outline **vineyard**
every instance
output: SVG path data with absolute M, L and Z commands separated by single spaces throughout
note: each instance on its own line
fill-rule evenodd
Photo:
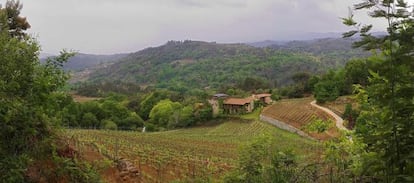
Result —
M 269 117 L 286 123 L 298 129 L 301 129 L 305 131 L 304 127 L 311 122 L 316 119 L 329 120 L 335 120 L 331 116 L 320 110 L 310 105 L 310 102 L 314 99 L 310 98 L 304 98 L 302 99 L 294 99 L 284 100 L 280 101 L 269 107 L 264 110 L 262 114 Z M 329 139 L 338 136 L 338 131 L 332 121 L 331 128 L 323 133 L 307 133 L 312 137 L 323 140 Z
M 345 110 L 345 108 L 347 104 L 351 104 L 353 109 L 357 109 L 359 107 L 357 101 L 351 96 L 340 96 L 342 97 L 338 97 L 335 101 L 329 102 L 324 103 L 323 106 L 328 108 L 337 114 L 337 115 L 342 116 Z
M 76 139 L 76 146 L 94 146 L 98 152 L 112 159 L 126 158 L 140 171 L 139 178 L 142 182 L 168 182 L 176 180 L 198 181 L 215 180 L 219 180 L 237 165 L 238 159 L 238 152 L 239 146 L 256 136 L 263 133 L 272 134 L 275 142 L 280 150 L 285 150 L 289 149 L 298 154 L 300 159 L 304 160 L 316 157 L 321 148 L 320 144 L 276 128 L 266 123 L 255 120 L 249 120 L 233 119 L 229 121 L 218 125 L 176 130 L 164 132 L 148 133 L 120 131 L 86 130 L 66 130 L 65 134 L 72 139 Z

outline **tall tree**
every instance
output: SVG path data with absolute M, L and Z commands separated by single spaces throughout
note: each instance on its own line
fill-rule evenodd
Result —
M 24 173 L 28 161 L 32 158 L 31 153 L 36 147 L 50 137 L 53 132 L 53 128 L 57 123 L 56 109 L 53 101 L 55 92 L 66 83 L 67 75 L 60 69 L 62 65 L 71 55 L 65 52 L 60 56 L 53 59 L 49 59 L 46 64 L 41 65 L 38 58 L 39 50 L 39 46 L 35 40 L 23 34 L 25 29 L 15 28 L 13 21 L 10 21 L 10 17 L 19 17 L 19 13 L 21 6 L 18 2 L 8 1 L 5 8 L 0 8 L 0 136 L 0 174 L 0 180 L 7 182 L 24 182 Z M 10 10 L 19 10 L 11 16 Z M 22 24 L 17 23 L 17 28 Z
M 166 100 L 162 100 L 155 105 L 152 109 L 149 116 L 152 123 L 161 127 L 175 127 L 175 126 L 178 122 L 180 115 L 180 113 L 182 106 L 180 103 L 176 102 L 172 102 L 171 100 L 167 99 Z
M 370 68 L 370 76 L 368 85 L 364 88 L 360 87 L 360 94 L 362 105 L 362 111 L 360 116 L 357 121 L 356 132 L 360 140 L 366 144 L 366 150 L 368 153 L 363 163 L 365 173 L 385 182 L 405 182 L 414 180 L 414 130 L 413 126 L 414 118 L 414 58 L 413 54 L 414 50 L 414 18 L 412 10 L 405 0 L 365 0 L 354 6 L 355 10 L 369 10 L 369 15 L 373 18 L 382 19 L 387 22 L 387 34 L 382 36 L 374 36 L 370 31 L 373 26 L 359 24 L 353 19 L 352 15 L 348 18 L 343 19 L 345 24 L 357 28 L 344 34 L 345 37 L 350 37 L 358 33 L 362 39 L 354 44 L 357 47 L 362 47 L 368 50 L 372 50 L 378 52 L 368 59 L 376 64 Z

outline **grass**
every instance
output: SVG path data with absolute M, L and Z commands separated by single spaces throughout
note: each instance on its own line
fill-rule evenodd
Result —
M 259 120 L 259 116 L 261 113 L 263 108 L 257 108 L 251 113 L 245 114 L 240 116 L 240 118 L 244 119 L 253 120 Z

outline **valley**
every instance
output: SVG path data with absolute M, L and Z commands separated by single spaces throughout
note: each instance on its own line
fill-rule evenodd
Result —
M 22 2 L 13 0 L 0 1 L 0 183 L 30 182 L 37 183 L 113 183 L 271 183 L 359 182 L 364 183 L 414 182 L 414 84 L 414 22 L 413 1 L 360 0 L 358 4 L 345 6 L 350 2 L 337 0 L 329 1 L 237 1 L 233 0 L 209 1 L 182 0 L 174 1 L 56 1 L 46 0 L 39 2 L 25 1 L 29 8 L 24 12 Z M 338 7 L 348 7 L 348 15 Z M 368 16 L 360 17 L 361 12 Z

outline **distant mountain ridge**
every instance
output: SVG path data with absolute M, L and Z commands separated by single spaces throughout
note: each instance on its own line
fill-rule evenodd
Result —
M 102 55 L 90 54 L 81 53 L 77 53 L 76 55 L 70 58 L 69 59 L 63 66 L 64 70 L 69 71 L 80 71 L 86 69 L 90 69 L 97 66 L 101 64 L 106 64 L 117 61 L 118 60 L 128 55 L 128 54 L 124 53 L 120 54 Z M 45 53 L 40 53 L 40 58 L 42 62 L 48 58 L 49 57 L 53 57 L 56 55 Z
M 269 45 L 268 47 L 280 50 L 293 51 L 304 52 L 308 52 L 316 54 L 329 53 L 336 51 L 344 51 L 359 50 L 351 47 L 354 41 L 356 41 L 355 39 L 335 38 L 321 38 L 323 39 L 318 39 L 302 41 L 290 41 L 283 44 L 277 44 Z
M 267 40 L 263 40 L 265 41 L 254 42 L 246 43 L 244 44 L 249 45 L 255 47 L 262 48 L 271 46 L 276 45 L 281 45 L 286 43 L 288 41 L 279 41 Z
M 115 62 L 122 58 L 123 58 L 129 54 L 122 54 L 102 55 L 87 54 L 81 53 L 79 53 L 74 56 L 70 58 L 66 64 L 64 65 L 64 69 L 67 70 L 73 70 L 78 71 L 86 68 L 90 68 L 96 66 L 100 64 L 103 64 L 111 62 Z

